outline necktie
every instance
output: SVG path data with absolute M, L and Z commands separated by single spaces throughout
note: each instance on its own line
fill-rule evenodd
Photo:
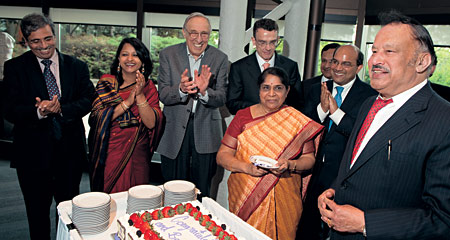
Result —
M 392 99 L 386 100 L 382 100 L 381 98 L 377 98 L 377 99 L 374 103 L 369 111 L 368 115 L 367 115 L 359 132 L 356 140 L 352 155 L 351 164 L 353 164 L 356 155 L 364 137 L 371 124 L 372 123 L 374 118 L 378 111 L 384 107 L 388 104 L 392 103 L 393 101 Z
M 60 98 L 60 93 L 57 85 L 55 76 L 53 74 L 50 69 L 50 65 L 52 64 L 52 60 L 45 59 L 41 61 L 44 66 L 45 66 L 43 74 L 45 80 L 50 101 L 54 98 L 52 97 L 56 95 L 58 96 L 58 101 Z M 62 135 L 61 130 L 61 126 L 57 118 L 57 116 L 52 116 L 52 129 L 54 138 L 58 140 L 61 139 Z
M 341 95 L 344 89 L 343 87 L 339 86 L 337 86 L 336 89 L 337 91 L 337 95 L 336 93 L 335 98 L 338 108 L 341 106 L 342 102 L 342 95 Z M 330 118 L 329 126 L 328 130 L 330 130 L 331 127 L 333 123 L 333 122 Z
M 263 66 L 263 70 L 268 69 L 266 68 L 270 67 L 270 63 L 266 62 L 261 66 Z
M 44 74 L 44 79 L 45 79 L 48 92 L 49 96 L 49 100 L 52 100 L 54 95 L 58 95 L 58 99 L 60 99 L 60 93 L 57 84 L 55 76 L 53 74 L 50 69 L 50 65 L 52 64 L 52 61 L 47 59 L 45 59 L 41 61 L 44 65 L 45 66 L 43 74 Z

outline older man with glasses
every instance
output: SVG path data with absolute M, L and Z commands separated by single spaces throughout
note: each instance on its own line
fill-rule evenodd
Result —
M 192 181 L 199 188 L 203 195 L 209 196 L 211 181 L 216 169 L 216 154 L 220 146 L 222 137 L 222 119 L 218 108 L 223 106 L 226 100 L 228 59 L 226 55 L 215 47 L 208 45 L 211 29 L 209 19 L 201 13 L 196 12 L 189 15 L 186 19 L 182 29 L 186 42 L 167 47 L 161 51 L 159 57 L 160 63 L 158 80 L 160 101 L 165 105 L 163 111 L 166 118 L 166 126 L 157 151 L 161 156 L 163 177 L 167 180 L 180 179 Z
M 258 77 L 264 69 L 275 66 L 283 69 L 288 73 L 290 90 L 285 103 L 298 109 L 302 106 L 300 97 L 301 85 L 301 81 L 297 63 L 289 58 L 277 54 L 275 50 L 279 43 L 278 26 L 276 22 L 270 19 L 261 19 L 256 21 L 253 27 L 253 34 L 252 41 L 253 45 L 256 49 L 256 52 L 235 62 L 231 66 L 229 77 L 229 85 L 226 104 L 231 114 L 235 114 L 238 110 L 246 108 L 259 102 L 259 88 L 257 82 Z

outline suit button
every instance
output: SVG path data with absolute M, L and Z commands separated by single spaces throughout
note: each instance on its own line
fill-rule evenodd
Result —
M 183 126 L 181 127 L 184 129 L 187 127 Z
M 190 113 L 192 111 L 190 109 L 186 109 L 188 110 L 186 111 Z
M 341 190 L 343 190 L 347 189 L 348 186 L 347 183 L 346 184 L 345 182 L 341 184 Z

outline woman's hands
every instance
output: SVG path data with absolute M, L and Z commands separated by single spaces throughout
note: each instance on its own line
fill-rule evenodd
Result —
M 252 176 L 256 177 L 260 177 L 268 173 L 269 171 L 265 169 L 258 167 L 251 163 L 247 163 L 246 167 L 245 172 L 246 173 Z

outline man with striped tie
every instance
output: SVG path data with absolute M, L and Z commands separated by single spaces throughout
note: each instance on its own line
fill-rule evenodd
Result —
M 376 36 L 372 49 L 372 55 L 368 61 L 372 88 L 378 91 L 379 95 L 367 99 L 362 105 L 342 159 L 337 177 L 331 188 L 323 192 L 318 199 L 318 206 L 324 222 L 331 228 L 331 239 L 449 239 L 450 233 L 450 113 L 450 104 L 433 91 L 428 80 L 436 56 L 430 34 L 420 23 L 395 11 L 379 15 L 382 27 Z

